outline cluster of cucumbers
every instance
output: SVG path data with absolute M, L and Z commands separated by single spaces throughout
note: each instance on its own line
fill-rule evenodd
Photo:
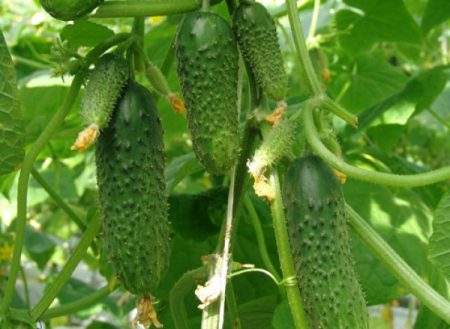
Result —
M 169 238 L 168 205 L 165 189 L 163 131 L 157 108 L 150 92 L 131 78 L 130 65 L 119 55 L 107 54 L 100 58 L 88 81 L 82 104 L 82 119 L 85 124 L 94 124 L 101 130 L 96 146 L 97 174 L 105 243 L 118 278 L 126 289 L 139 296 L 150 296 L 169 268 Z M 242 1 L 232 15 L 232 24 L 217 14 L 205 10 L 186 14 L 179 26 L 175 44 L 178 74 L 186 107 L 188 124 L 196 157 L 209 173 L 219 175 L 226 173 L 236 164 L 240 151 L 238 95 L 239 54 L 241 54 L 247 67 L 266 96 L 276 102 L 283 101 L 287 94 L 288 82 L 279 45 L 274 21 L 264 6 L 255 1 Z M 364 297 L 356 276 L 349 244 L 342 191 L 333 171 L 318 157 L 307 155 L 292 162 L 285 175 L 283 193 L 290 242 L 300 290 L 311 329 L 368 329 L 368 319 Z M 262 161 L 275 162 L 278 156 L 270 160 L 273 144 L 263 145 L 257 153 Z M 64 12 L 57 14 L 50 5 L 59 2 L 42 0 L 43 7 L 60 19 L 74 19 Z M 292 134 L 292 124 L 284 122 L 273 134 Z M 82 10 L 77 10 L 75 17 L 89 11 L 102 1 L 93 0 Z

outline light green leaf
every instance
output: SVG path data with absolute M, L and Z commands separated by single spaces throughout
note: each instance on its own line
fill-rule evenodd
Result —
M 407 77 L 398 70 L 384 61 L 377 57 L 368 55 L 364 55 L 357 58 L 353 65 L 352 72 L 341 76 L 340 81 L 336 83 L 342 85 L 344 92 L 341 96 L 340 103 L 349 110 L 354 113 L 358 113 L 402 91 L 407 82 Z
M 450 18 L 450 1 L 446 0 L 429 0 L 426 7 L 424 16 L 422 20 L 422 27 L 423 31 L 427 32 L 434 27 L 442 23 Z
M 367 130 L 367 133 L 384 152 L 389 153 L 396 145 L 403 132 L 403 126 L 398 124 L 384 124 L 371 127 Z
M 382 0 L 345 0 L 346 4 L 355 8 L 341 10 L 337 13 L 336 18 L 337 27 L 341 33 L 340 39 L 341 45 L 351 53 L 358 53 L 366 50 L 371 47 L 374 43 L 382 41 L 403 42 L 415 43 L 419 41 L 421 37 L 420 30 L 414 20 L 408 12 L 404 4 L 401 0 L 392 0 L 388 1 Z
M 15 171 L 22 162 L 24 155 L 24 126 L 18 96 L 15 70 L 2 32 L 0 29 L 0 175 L 6 174 Z
M 433 232 L 430 238 L 429 245 L 429 257 L 431 261 L 439 267 L 441 271 L 447 279 L 450 279 L 450 192 L 446 192 L 440 201 L 434 214 L 433 225 Z
M 295 328 L 292 317 L 290 309 L 287 300 L 284 300 L 276 307 L 272 321 L 272 326 L 273 324 L 274 329 L 293 329 Z
M 68 42 L 71 47 L 76 48 L 81 46 L 92 47 L 96 45 L 105 39 L 114 35 L 114 32 L 108 28 L 102 25 L 85 20 L 77 20 L 74 24 L 70 25 L 66 25 L 63 29 L 61 33 L 61 39 Z

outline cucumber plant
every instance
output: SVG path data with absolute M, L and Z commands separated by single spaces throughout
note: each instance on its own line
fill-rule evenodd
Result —
M 387 304 L 409 292 L 410 305 L 420 304 L 413 328 L 446 328 L 450 325 L 446 220 L 450 171 L 445 155 L 448 150 L 445 104 L 448 80 L 448 11 L 440 1 L 424 0 L 420 6 L 404 1 L 373 0 L 372 5 L 346 2 L 327 15 L 318 15 L 330 1 L 304 2 L 298 9 L 296 0 L 278 1 L 279 7 L 265 7 L 265 1 L 244 0 L 98 1 L 42 1 L 39 13 L 29 0 L 19 7 L 5 2 L 2 24 L 6 42 L 1 38 L 0 129 L 0 185 L 2 196 L 0 206 L 0 329 L 67 326 L 82 322 L 86 328 L 110 327 L 223 328 L 325 329 L 393 327 L 389 320 L 368 316 L 367 305 Z M 98 136 L 96 147 L 81 154 L 68 151 L 79 123 L 88 128 L 74 148 L 84 149 Z M 183 102 L 175 94 L 179 87 L 186 105 L 186 117 L 174 114 L 164 96 L 179 113 L 183 112 Z M 304 35 L 300 21 L 309 16 L 309 31 Z M 66 80 L 50 79 L 51 68 L 56 67 L 53 76 L 73 75 Z M 430 209 L 437 211 L 432 223 Z M 19 17 L 33 17 L 30 22 Z

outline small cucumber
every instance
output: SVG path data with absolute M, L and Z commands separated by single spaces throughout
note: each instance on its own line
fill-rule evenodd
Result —
M 94 10 L 97 6 L 101 4 L 104 0 L 40 0 L 42 7 L 52 16 L 57 19 L 65 21 L 74 20 L 83 16 L 89 13 Z
M 275 23 L 273 19 L 265 7 L 258 2 L 248 3 L 242 2 L 235 11 L 233 15 L 233 28 L 237 37 L 238 43 L 245 61 L 250 67 L 255 76 L 257 82 L 269 97 L 276 101 L 281 101 L 286 97 L 288 84 L 287 76 L 284 67 L 283 60 L 278 41 Z
M 168 204 L 165 189 L 163 141 L 163 132 L 157 108 L 149 91 L 135 82 L 130 82 L 126 88 L 123 95 L 115 109 L 110 125 L 102 132 L 96 145 L 97 178 L 99 189 L 99 198 L 105 243 L 112 263 L 119 279 L 128 291 L 141 296 L 148 296 L 158 285 L 169 265 L 169 241 Z
M 80 115 L 82 123 L 88 127 L 81 131 L 71 149 L 81 151 L 85 150 L 96 141 L 102 129 L 106 128 L 109 123 L 114 107 L 121 94 L 122 91 L 128 81 L 129 73 L 128 63 L 120 56 L 111 53 L 105 55 L 100 58 L 92 72 L 90 72 L 88 82 L 85 89 L 85 92 L 82 98 L 80 108 Z
M 175 42 L 178 73 L 186 106 L 189 128 L 191 133 L 194 151 L 201 164 L 212 174 L 222 174 L 232 167 L 238 158 L 239 150 L 239 129 L 237 105 L 238 59 L 237 45 L 230 26 L 223 18 L 215 14 L 207 12 L 188 13 L 180 25 Z
M 317 329 L 368 329 L 368 315 L 363 293 L 359 284 L 354 267 L 354 263 L 350 249 L 343 195 L 338 181 L 332 170 L 317 156 L 307 156 L 295 160 L 290 166 L 285 176 L 283 190 L 283 197 L 292 253 L 300 290 L 310 328 Z

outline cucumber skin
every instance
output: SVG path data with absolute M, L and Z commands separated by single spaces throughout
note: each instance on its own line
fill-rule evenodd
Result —
M 318 156 L 307 156 L 296 160 L 290 165 L 285 177 L 285 182 L 283 188 L 283 197 L 292 253 L 300 290 L 311 329 L 368 329 L 368 315 L 363 293 L 359 284 L 355 270 L 349 242 L 343 196 L 339 182 L 333 172 Z
M 109 123 L 115 105 L 128 81 L 129 73 L 129 66 L 125 59 L 117 55 L 109 53 L 101 57 L 98 61 L 94 69 L 90 74 L 80 106 L 80 114 L 82 123 L 87 126 L 95 124 L 101 129 L 105 128 Z
M 41 5 L 45 10 L 48 13 L 53 17 L 57 19 L 65 21 L 74 20 L 83 16 L 89 13 L 94 10 L 97 6 L 101 4 L 104 0 L 40 0 Z
M 149 295 L 158 285 L 169 265 L 169 240 L 168 203 L 165 189 L 163 141 L 163 132 L 158 111 L 152 96 L 148 90 L 135 82 L 129 82 L 123 96 L 116 107 L 110 125 L 100 136 L 96 146 L 97 179 L 99 188 L 99 197 L 105 242 L 111 261 L 119 279 L 127 290 L 134 294 Z
M 233 15 L 233 29 L 236 35 L 244 60 L 250 67 L 255 76 L 257 82 L 271 99 L 277 101 L 281 101 L 286 97 L 288 88 L 288 81 L 278 40 L 275 22 L 265 7 L 259 3 L 255 2 L 251 4 L 241 3 L 235 11 Z
M 239 156 L 239 129 L 237 105 L 238 59 L 237 43 L 230 26 L 225 20 L 216 14 L 205 12 L 197 12 L 186 15 L 179 28 L 175 45 L 177 62 L 177 70 L 187 111 L 188 124 L 191 134 L 195 154 L 207 171 L 214 174 L 223 174 L 233 166 Z

